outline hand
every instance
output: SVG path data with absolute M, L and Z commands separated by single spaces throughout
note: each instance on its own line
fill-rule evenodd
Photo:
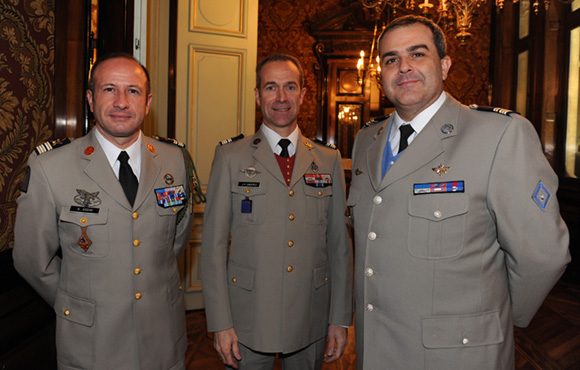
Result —
M 226 365 L 231 367 L 235 369 L 238 369 L 237 361 L 240 361 L 242 358 L 239 349 L 238 342 L 238 338 L 235 332 L 234 328 L 232 328 L 222 331 L 214 332 L 214 347 L 218 353 L 219 357 Z
M 329 325 L 326 350 L 324 356 L 324 362 L 328 363 L 339 359 L 342 355 L 345 349 L 348 342 L 348 329 L 337 325 Z

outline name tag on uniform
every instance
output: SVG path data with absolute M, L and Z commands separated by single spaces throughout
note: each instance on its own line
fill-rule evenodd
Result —
M 99 208 L 84 207 L 72 206 L 70 208 L 70 212 L 92 213 L 99 213 Z
M 331 186 L 332 184 L 332 178 L 331 174 L 306 174 L 305 173 L 304 178 L 306 185 L 314 187 L 324 187 Z
M 464 181 L 453 181 L 449 182 L 431 183 L 414 184 L 413 189 L 413 194 L 415 195 L 437 193 L 445 193 L 464 192 Z
M 170 187 L 167 188 L 155 189 L 155 192 L 159 206 L 166 208 L 182 205 L 186 202 L 186 193 L 182 184 L 178 186 Z

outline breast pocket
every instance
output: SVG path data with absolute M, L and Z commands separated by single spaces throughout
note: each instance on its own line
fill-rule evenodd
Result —
M 332 187 L 316 188 L 317 187 L 304 186 L 305 197 L 306 221 L 311 224 L 323 224 L 327 222 L 328 210 L 332 193 Z
M 62 207 L 59 219 L 59 232 L 61 247 L 71 249 L 72 251 L 85 257 L 103 257 L 109 254 L 109 245 L 108 212 L 108 208 L 102 208 L 98 209 L 98 213 L 75 212 L 70 210 L 69 207 Z
M 467 194 L 431 194 L 415 196 L 409 196 L 408 207 L 409 218 L 408 241 L 408 249 L 410 254 L 417 258 L 430 259 L 447 259 L 455 257 L 462 251 L 464 239 L 466 221 L 469 204 L 469 199 Z
M 232 209 L 234 217 L 241 223 L 250 224 L 262 224 L 266 221 L 267 205 L 267 183 L 260 183 L 259 186 L 252 187 L 248 186 L 242 186 L 238 185 L 238 182 L 234 182 L 231 189 L 232 195 Z
M 159 217 L 158 217 L 155 225 L 151 227 L 155 227 L 156 233 L 157 234 L 156 241 L 157 241 L 156 245 L 162 247 L 168 244 L 172 244 L 175 235 L 175 231 L 177 216 L 180 210 L 185 206 L 180 205 L 178 206 L 164 208 L 160 206 L 156 207 Z

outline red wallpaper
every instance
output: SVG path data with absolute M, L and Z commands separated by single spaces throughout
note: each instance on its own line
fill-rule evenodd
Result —
M 0 4 L 0 189 L 0 251 L 7 249 L 13 245 L 13 226 L 16 209 L 16 199 L 19 194 L 19 188 L 25 173 L 28 155 L 35 146 L 52 137 L 53 117 L 54 43 L 54 0 L 2 0 Z

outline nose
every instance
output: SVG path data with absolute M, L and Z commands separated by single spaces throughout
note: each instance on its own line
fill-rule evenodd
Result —
M 278 92 L 277 97 L 277 101 L 282 102 L 286 101 L 287 99 L 287 97 L 285 89 L 279 89 Z
M 404 57 L 401 57 L 399 67 L 399 73 L 403 73 L 402 74 L 410 72 L 412 69 L 411 62 L 410 64 L 408 58 Z
M 116 96 L 116 98 L 114 102 L 114 106 L 117 108 L 124 109 L 128 107 L 128 100 L 127 100 L 125 92 L 121 91 L 119 91 Z

